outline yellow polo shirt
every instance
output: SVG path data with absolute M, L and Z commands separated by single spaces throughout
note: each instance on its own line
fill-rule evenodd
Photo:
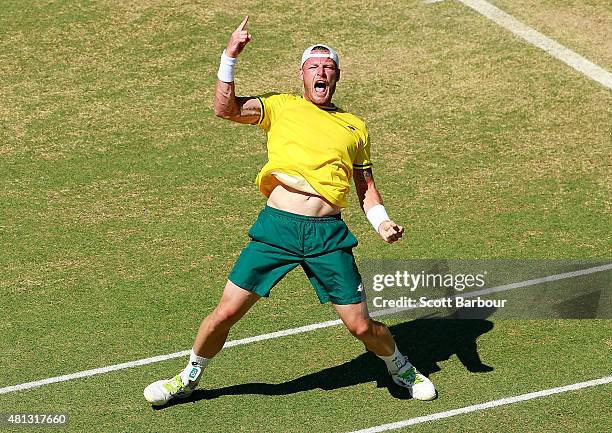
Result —
M 258 124 L 267 134 L 268 161 L 257 176 L 256 182 L 261 192 L 268 197 L 278 182 L 273 172 L 285 173 L 291 176 L 301 176 L 323 197 L 331 203 L 340 207 L 347 207 L 347 196 L 350 189 L 349 184 L 353 174 L 353 169 L 365 169 L 372 166 L 370 158 L 370 142 L 366 124 L 359 118 L 336 107 L 318 107 L 301 97 L 287 94 L 268 94 L 257 97 L 261 105 L 261 114 Z

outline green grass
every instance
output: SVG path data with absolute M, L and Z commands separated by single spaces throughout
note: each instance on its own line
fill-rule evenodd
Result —
M 236 125 L 214 118 L 211 105 L 218 58 L 231 31 L 248 12 L 253 40 L 238 63 L 237 83 L 240 94 L 301 90 L 295 74 L 301 49 L 319 39 L 339 49 L 344 73 L 337 92 L 337 104 L 365 118 L 371 131 L 376 178 L 392 217 L 407 226 L 407 237 L 400 243 L 387 247 L 374 234 L 352 198 L 344 217 L 361 242 L 355 253 L 359 260 L 377 258 L 602 258 L 610 255 L 611 195 L 612 93 L 454 1 L 436 4 L 346 1 L 341 4 L 255 1 L 242 3 L 5 1 L 0 9 L 0 239 L 0 354 L 0 387 L 186 349 L 202 317 L 214 307 L 235 258 L 247 240 L 246 232 L 264 202 L 253 181 L 266 158 L 264 135 L 256 128 Z M 150 381 L 173 374 L 185 361 L 176 360 L 0 396 L 1 411 L 67 411 L 71 417 L 69 431 L 342 432 L 599 377 L 610 374 L 610 320 L 594 321 L 499 321 L 478 339 L 479 355 L 494 371 L 470 374 L 452 352 L 422 353 L 406 336 L 402 343 L 423 363 L 435 360 L 439 370 L 431 373 L 441 398 L 427 404 L 404 399 L 376 382 L 383 379 L 381 363 L 363 354 L 363 348 L 340 327 L 229 349 L 211 364 L 201 400 L 153 412 L 144 402 L 141 391 Z M 607 385 L 424 425 L 420 431 L 513 431 L 604 431 Z M 231 333 L 233 339 L 334 319 L 333 309 L 319 305 L 304 275 L 294 272 L 275 289 L 271 299 L 259 303 Z M 543 31 L 606 67 L 608 37 L 565 39 L 564 21 L 549 20 Z M 612 20 L 610 9 L 590 1 L 576 16 Z M 509 11 L 529 23 L 530 4 Z M 570 14 L 576 2 L 546 2 Z M 533 6 L 534 17 L 546 17 L 546 8 Z

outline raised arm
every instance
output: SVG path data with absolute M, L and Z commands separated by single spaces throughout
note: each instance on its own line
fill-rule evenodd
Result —
M 368 219 L 373 225 L 381 237 L 388 243 L 392 243 L 400 239 L 404 232 L 404 228 L 389 219 L 383 206 L 383 200 L 375 184 L 371 167 L 366 169 L 354 169 L 353 174 L 354 182 L 360 205 L 365 214 L 367 215 Z
M 258 122 L 261 112 L 261 106 L 259 100 L 255 98 L 243 97 L 236 97 L 235 93 L 234 74 L 234 66 L 239 55 L 252 38 L 246 29 L 249 17 L 247 15 L 243 21 L 232 34 L 229 40 L 226 48 L 222 55 L 215 91 L 214 104 L 215 115 L 222 118 L 245 124 L 254 124 Z

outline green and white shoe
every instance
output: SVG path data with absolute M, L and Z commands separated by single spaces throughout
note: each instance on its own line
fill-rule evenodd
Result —
M 435 387 L 431 381 L 417 370 L 406 358 L 406 363 L 396 374 L 392 374 L 391 377 L 396 384 L 408 390 L 413 398 L 420 400 L 433 400 L 437 394 Z
M 184 382 L 180 374 L 168 380 L 160 380 L 152 383 L 145 388 L 144 392 L 144 396 L 148 403 L 154 406 L 161 406 L 176 398 L 181 399 L 188 397 L 197 386 L 199 381 L 192 381 L 187 378 Z M 201 369 L 198 367 L 193 367 L 192 370 L 193 374 L 188 375 L 191 377 L 196 377 L 199 379 Z M 198 372 L 193 372 L 196 368 Z

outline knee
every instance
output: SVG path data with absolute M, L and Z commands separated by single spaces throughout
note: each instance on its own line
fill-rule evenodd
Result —
M 362 341 L 369 339 L 372 333 L 372 320 L 368 319 L 369 320 L 362 320 L 356 321 L 347 325 L 349 332 L 358 339 Z
M 214 328 L 229 328 L 235 324 L 240 318 L 240 314 L 239 310 L 227 307 L 223 307 L 219 306 L 211 313 L 210 318 L 211 323 Z

